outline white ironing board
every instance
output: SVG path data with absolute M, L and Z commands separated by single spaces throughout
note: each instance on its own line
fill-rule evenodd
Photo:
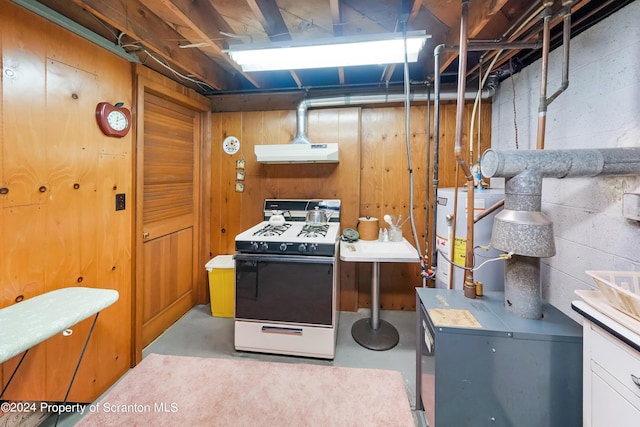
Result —
M 11 382 L 29 350 L 33 347 L 57 334 L 65 331 L 80 322 L 94 315 L 93 322 L 80 355 L 63 403 L 66 403 L 70 391 L 89 340 L 91 336 L 100 311 L 116 302 L 120 294 L 115 290 L 78 287 L 70 287 L 56 290 L 27 299 L 4 308 L 0 309 L 0 364 L 23 352 L 22 357 L 0 393 L 0 399 Z M 60 416 L 59 412 L 56 426 Z
M 119 297 L 118 291 L 114 290 L 79 287 L 71 287 L 56 290 L 30 298 L 5 308 L 0 309 L 0 363 L 10 359 L 49 338 L 94 315 L 117 301 Z

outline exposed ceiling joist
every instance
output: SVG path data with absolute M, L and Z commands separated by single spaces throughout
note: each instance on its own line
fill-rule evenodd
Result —
M 414 21 L 419 12 L 422 5 L 422 0 L 412 0 L 410 9 L 409 14 L 407 20 L 407 27 L 409 28 Z M 383 71 L 381 81 L 389 82 L 396 68 L 396 64 L 388 64 Z M 396 25 L 396 30 L 400 23 L 398 22 Z
M 469 2 L 469 9 L 467 35 L 467 39 L 472 39 L 483 30 L 493 15 L 497 13 L 509 0 L 493 0 L 491 1 L 477 0 Z M 460 18 L 457 19 L 457 24 L 451 27 L 445 43 L 447 45 L 459 45 L 460 41 Z M 458 52 L 445 52 L 442 57 L 441 64 L 441 71 L 445 70 L 458 55 Z
M 251 75 L 243 72 L 241 68 L 222 51 L 220 39 L 222 40 L 221 30 L 216 26 L 215 22 L 224 22 L 209 2 L 195 2 L 188 0 L 141 0 L 149 9 L 157 12 L 162 9 L 158 6 L 163 5 L 177 20 L 177 26 L 176 31 L 185 36 L 188 42 L 196 46 L 203 44 L 202 51 L 208 54 L 215 62 L 236 72 L 241 75 L 257 88 L 261 87 L 260 83 Z M 191 31 L 180 31 L 185 27 Z
M 121 48 L 125 44 L 129 53 L 138 57 L 144 65 L 204 94 L 211 96 L 244 92 L 251 94 L 276 91 L 333 92 L 373 91 L 400 85 L 398 64 L 379 64 L 363 66 L 276 71 L 245 72 L 225 53 L 225 49 L 242 44 L 266 44 L 282 40 L 307 40 L 388 34 L 403 30 L 406 21 L 408 31 L 423 30 L 432 37 L 427 41 L 418 62 L 409 65 L 409 78 L 413 86 L 433 75 L 434 58 L 431 52 L 438 44 L 459 45 L 460 19 L 463 1 L 469 1 L 468 38 L 474 41 L 532 42 L 539 39 L 540 27 L 539 9 L 545 0 L 526 1 L 517 0 L 174 0 L 37 0 L 38 2 Z M 581 31 L 636 0 L 574 0 L 572 22 L 583 20 L 575 29 Z M 540 49 L 504 50 L 493 67 L 504 67 L 514 57 L 516 71 L 539 58 Z M 468 84 L 477 84 L 479 59 L 486 65 L 494 58 L 495 52 L 469 52 L 466 71 Z M 440 83 L 455 85 L 457 78 L 456 52 L 441 55 Z M 552 19 L 552 40 L 559 33 L 562 26 L 561 19 Z M 554 13 L 567 4 L 565 0 L 549 0 Z
M 247 2 L 267 33 L 271 41 L 284 41 L 291 40 L 292 38 L 286 25 L 279 8 L 275 0 L 247 0 Z
M 333 34 L 336 36 L 343 36 L 343 29 L 341 16 L 340 9 L 340 0 L 329 0 L 330 8 L 332 17 L 333 27 Z
M 230 89 L 236 87 L 235 83 L 224 70 L 203 53 L 195 49 L 179 49 L 174 41 L 181 36 L 171 28 L 144 5 L 138 1 L 116 2 L 106 2 L 98 0 L 72 0 L 73 3 L 86 9 L 97 17 L 132 39 L 132 43 L 144 50 L 157 61 L 164 61 L 174 69 L 188 79 L 197 80 L 217 90 Z M 176 64 L 180 64 L 179 70 Z M 135 50 L 133 45 L 131 50 Z
M 541 28 L 542 24 L 540 20 L 532 19 L 526 25 L 522 26 L 521 30 L 508 37 L 507 41 L 512 41 L 517 37 L 524 42 L 531 42 L 539 40 Z M 493 70 L 506 66 L 516 55 L 521 56 L 525 56 L 529 54 L 515 50 L 503 51 L 493 66 Z M 573 5 L 570 13 L 574 14 L 589 3 L 590 0 L 586 0 Z M 562 26 L 563 16 L 557 15 L 552 20 L 550 24 L 552 28 L 556 26 Z M 497 54 L 498 50 L 487 53 L 484 59 L 484 63 L 490 63 Z M 477 64 L 470 67 L 467 73 L 468 76 L 472 76 L 479 71 L 480 65 Z M 559 4 L 552 8 L 552 13 L 556 14 L 562 9 L 562 5 Z M 551 38 L 556 39 L 561 38 L 561 33 Z

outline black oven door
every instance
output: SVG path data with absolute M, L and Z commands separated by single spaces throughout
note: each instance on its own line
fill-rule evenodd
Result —
M 335 257 L 295 256 L 282 256 L 247 254 L 235 254 L 235 275 L 236 279 L 235 298 L 235 315 L 236 319 L 306 324 L 331 326 L 333 321 L 333 312 L 335 281 L 334 277 Z

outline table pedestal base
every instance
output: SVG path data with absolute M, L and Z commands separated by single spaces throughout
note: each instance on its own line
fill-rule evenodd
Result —
M 378 318 L 378 328 L 374 330 L 371 323 L 371 318 L 361 319 L 353 324 L 351 331 L 352 336 L 357 343 L 368 349 L 379 351 L 388 350 L 396 346 L 399 341 L 399 334 L 395 327 L 388 322 Z

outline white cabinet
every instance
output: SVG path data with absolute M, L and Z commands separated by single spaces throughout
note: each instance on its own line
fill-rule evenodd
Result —
M 585 427 L 636 427 L 640 426 L 640 335 L 621 325 L 583 302 L 574 302 L 572 305 L 575 310 L 584 316 L 583 332 L 583 418 Z

